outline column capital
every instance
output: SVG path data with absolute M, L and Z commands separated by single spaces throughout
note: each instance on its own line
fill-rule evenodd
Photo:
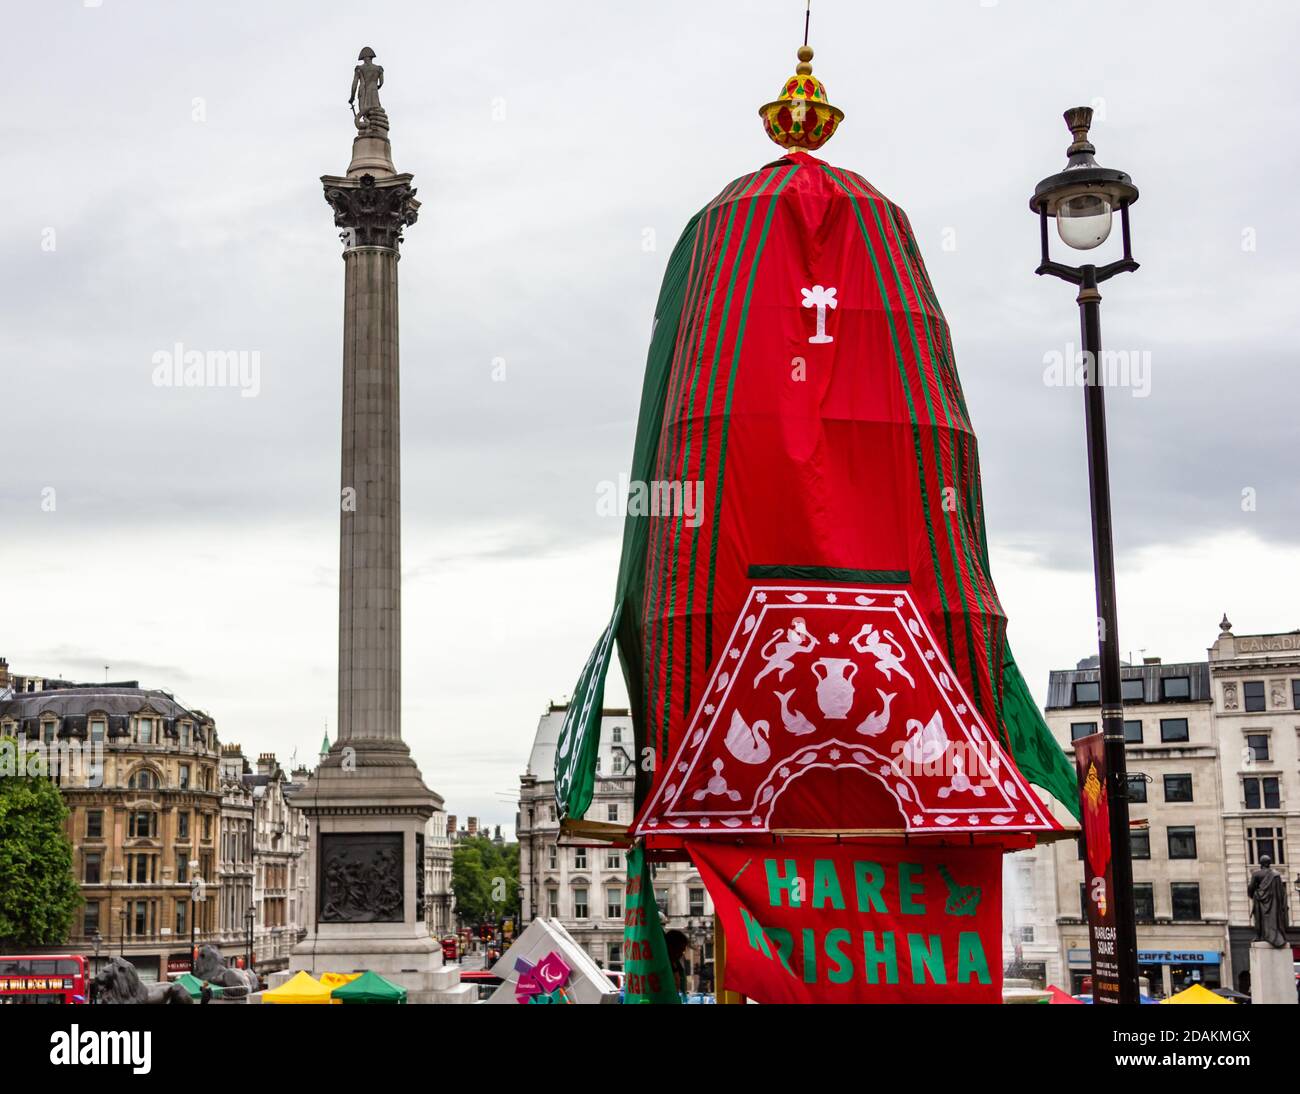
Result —
M 419 202 L 416 189 L 410 185 L 413 176 L 408 173 L 381 179 L 367 173 L 357 178 L 322 176 L 324 197 L 333 210 L 335 226 L 341 229 L 340 236 L 347 246 L 376 246 L 397 250 L 405 227 L 414 224 L 418 217 Z

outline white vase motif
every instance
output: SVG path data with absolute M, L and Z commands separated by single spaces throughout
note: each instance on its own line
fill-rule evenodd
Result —
M 856 675 L 858 667 L 851 659 L 822 657 L 813 663 L 812 670 L 818 681 L 816 692 L 818 704 L 823 714 L 829 719 L 844 719 L 852 705 L 855 693 L 852 681 Z

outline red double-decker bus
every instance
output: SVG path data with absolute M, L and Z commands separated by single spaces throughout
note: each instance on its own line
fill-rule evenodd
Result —
M 78 955 L 18 955 L 14 956 L 0 956 L 0 1004 L 84 1004 L 87 998 L 86 969 L 85 957 Z

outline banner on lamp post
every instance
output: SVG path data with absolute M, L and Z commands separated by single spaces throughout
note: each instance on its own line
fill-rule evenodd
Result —
M 1084 846 L 1085 902 L 1089 931 L 1093 999 L 1095 1003 L 1118 1004 L 1120 1000 L 1120 972 L 1117 950 L 1116 897 L 1114 885 L 1109 807 L 1106 789 L 1107 771 L 1103 733 L 1095 733 L 1073 741 L 1079 789 Z

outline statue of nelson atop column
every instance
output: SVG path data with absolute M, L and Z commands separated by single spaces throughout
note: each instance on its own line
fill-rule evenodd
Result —
M 1286 935 L 1288 923 L 1287 897 L 1284 877 L 1272 869 L 1272 858 L 1261 854 L 1258 868 L 1251 874 L 1248 884 L 1247 894 L 1252 903 L 1252 917 L 1255 928 L 1255 941 L 1267 942 L 1276 949 L 1288 946 Z
M 389 126 L 386 113 L 380 103 L 378 92 L 383 85 L 383 67 L 373 63 L 376 53 L 368 46 L 361 50 L 358 58 L 361 63 L 355 66 L 349 103 L 353 109 L 354 123 L 359 131 L 388 130 Z

